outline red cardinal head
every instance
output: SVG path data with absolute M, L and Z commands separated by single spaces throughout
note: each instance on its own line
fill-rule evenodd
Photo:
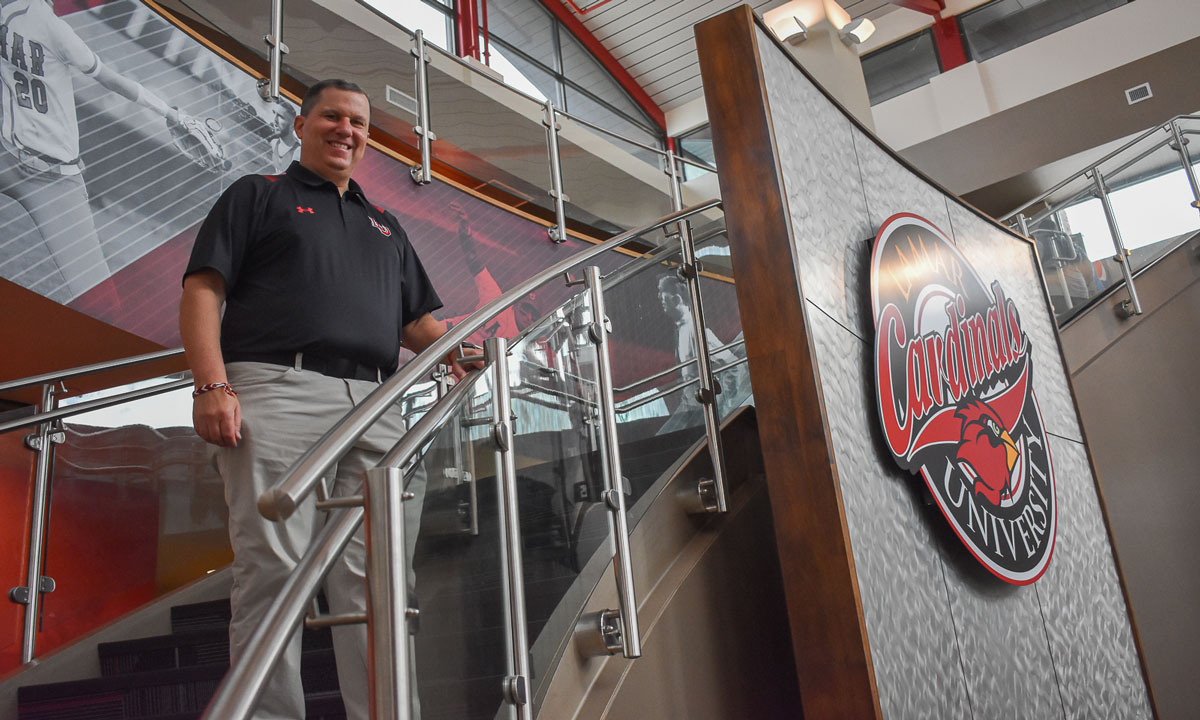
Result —
M 1011 471 L 1019 455 L 1016 445 L 999 416 L 991 407 L 981 401 L 974 400 L 954 413 L 963 423 L 961 436 L 956 459 L 969 465 L 976 475 L 974 492 L 981 495 L 993 505 L 999 505 L 1008 488 Z

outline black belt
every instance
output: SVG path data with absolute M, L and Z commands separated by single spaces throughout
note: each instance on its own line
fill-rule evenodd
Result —
M 366 365 L 348 358 L 330 356 L 307 352 L 299 353 L 277 352 L 273 353 L 234 352 L 225 354 L 224 362 L 258 362 L 292 367 L 315 372 L 331 377 L 379 382 L 390 375 L 390 371 L 374 366 Z

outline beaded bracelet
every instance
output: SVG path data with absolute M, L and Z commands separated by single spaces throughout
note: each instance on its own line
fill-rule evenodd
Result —
M 237 397 L 238 394 L 228 383 L 220 382 L 202 385 L 198 387 L 193 391 L 192 395 L 193 399 L 212 390 L 223 389 L 226 394 L 232 397 Z

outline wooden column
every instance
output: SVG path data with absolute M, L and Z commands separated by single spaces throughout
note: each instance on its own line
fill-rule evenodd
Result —
M 800 277 L 796 267 L 785 190 L 773 132 L 755 32 L 756 21 L 749 6 L 744 5 L 698 25 L 695 32 L 728 229 L 736 287 L 753 385 L 802 703 L 806 720 L 829 718 L 880 718 L 881 714 L 850 543 Z

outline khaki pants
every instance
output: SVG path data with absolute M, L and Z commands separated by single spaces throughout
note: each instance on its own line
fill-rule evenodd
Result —
M 333 425 L 374 389 L 377 383 L 331 378 L 314 372 L 264 363 L 238 362 L 227 365 L 228 381 L 238 391 L 242 412 L 242 437 L 237 448 L 217 448 L 217 467 L 224 481 L 231 541 L 235 556 L 231 600 L 233 616 L 230 628 L 231 660 L 236 661 L 290 574 L 324 525 L 326 513 L 315 508 L 315 495 L 309 495 L 286 521 L 274 522 L 261 517 L 256 507 L 258 496 L 281 479 L 285 471 Z M 359 494 L 365 471 L 374 466 L 405 432 L 399 406 L 384 415 L 337 464 L 329 484 L 332 496 Z M 367 720 L 369 701 L 366 673 L 367 632 L 363 624 L 334 627 L 333 636 L 339 682 L 350 720 Z M 300 630 L 291 638 L 284 655 L 267 682 L 254 716 L 258 720 L 298 720 L 304 717 L 304 701 L 300 678 Z M 325 589 L 332 615 L 365 612 L 365 544 L 361 528 L 326 578 Z M 418 531 L 425 476 L 419 472 L 407 488 L 418 496 L 406 504 L 406 547 L 410 562 Z

